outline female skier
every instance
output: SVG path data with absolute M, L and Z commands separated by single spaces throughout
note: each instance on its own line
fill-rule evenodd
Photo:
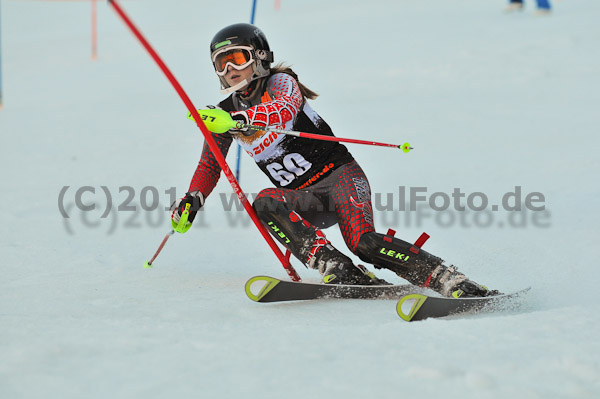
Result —
M 326 284 L 388 284 L 361 265 L 354 265 L 351 259 L 332 246 L 321 229 L 338 224 L 346 244 L 352 253 L 378 268 L 387 268 L 413 284 L 431 288 L 445 296 L 485 296 L 493 293 L 486 288 L 469 280 L 454 267 L 444 265 L 442 260 L 405 241 L 375 232 L 371 202 L 371 190 L 365 174 L 344 145 L 334 142 L 316 140 L 260 131 L 231 130 L 223 134 L 212 134 L 224 157 L 233 140 L 237 141 L 269 178 L 275 187 L 262 190 L 253 204 L 259 218 L 279 242 L 308 267 L 319 270 Z M 331 128 L 308 104 L 307 99 L 315 99 L 318 95 L 299 82 L 297 75 L 289 68 L 280 64 L 270 67 L 274 59 L 264 33 L 254 25 L 241 23 L 226 27 L 217 33 L 210 43 L 211 59 L 225 95 L 230 95 L 217 106 L 231 114 L 232 118 L 247 124 L 275 127 L 333 136 Z M 172 225 L 177 226 L 186 204 L 192 204 L 187 224 L 192 222 L 196 214 L 217 183 L 221 170 L 206 142 L 187 194 L 173 206 Z

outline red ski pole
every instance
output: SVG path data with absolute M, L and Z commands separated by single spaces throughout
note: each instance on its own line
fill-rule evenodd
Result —
M 300 277 L 291 265 L 275 242 L 258 217 L 245 195 L 213 138 L 198 114 L 194 105 L 179 83 L 166 65 L 126 14 L 116 0 L 109 0 L 109 2 L 119 16 L 132 32 L 153 59 L 172 85 L 190 112 L 205 138 L 206 142 L 210 148 L 233 189 L 254 223 L 275 254 L 290 277 L 294 281 L 301 281 Z
M 154 261 L 162 250 L 165 245 L 167 241 L 175 232 L 176 231 L 172 230 L 170 232 L 166 234 L 157 250 L 154 255 L 151 259 L 150 261 L 146 261 L 144 265 L 145 268 L 152 268 L 152 265 Z
M 255 125 L 246 124 L 240 123 L 238 127 L 261 131 L 272 132 L 298 137 L 325 141 L 340 142 L 387 147 L 403 149 L 401 150 L 406 153 L 413 149 L 408 142 L 401 145 L 385 143 L 356 139 L 346 138 L 342 138 L 334 136 L 329 136 L 318 134 L 296 131 L 292 131 Z

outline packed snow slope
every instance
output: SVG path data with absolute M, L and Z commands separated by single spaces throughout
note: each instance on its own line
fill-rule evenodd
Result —
M 375 199 L 375 221 L 379 232 L 392 227 L 403 240 L 414 241 L 424 230 L 432 236 L 424 248 L 448 260 L 477 281 L 507 292 L 533 286 L 524 308 L 518 311 L 407 323 L 395 315 L 395 301 L 326 300 L 307 303 L 257 304 L 247 299 L 242 286 L 253 275 L 287 276 L 244 212 L 223 210 L 232 197 L 230 184 L 223 177 L 191 232 L 172 237 L 151 270 L 142 268 L 170 228 L 165 206 L 185 192 L 202 150 L 203 137 L 163 75 L 106 2 L 99 2 L 99 59 L 90 60 L 90 4 L 86 2 L 6 1 L 1 2 L 3 107 L 0 111 L 2 193 L 0 233 L 0 397 L 5 398 L 285 398 L 443 397 L 478 398 L 591 398 L 600 396 L 598 283 L 600 275 L 598 243 L 600 56 L 600 2 L 593 0 L 555 0 L 552 16 L 536 16 L 532 0 L 522 13 L 506 15 L 503 1 L 283 1 L 278 11 L 271 2 L 259 2 L 255 22 L 266 33 L 277 60 L 291 63 L 303 82 L 321 95 L 312 105 L 328 122 L 338 136 L 397 143 L 410 142 L 416 150 L 408 154 L 392 149 L 350 145 L 350 150 L 368 174 Z M 251 1 L 147 1 L 123 1 L 123 6 L 159 52 L 198 107 L 219 102 L 218 81 L 210 64 L 208 45 L 215 32 L 228 24 L 249 21 Z M 242 160 L 241 187 L 253 194 L 270 184 L 246 155 Z M 504 210 L 502 196 L 513 206 L 516 189 L 537 209 Z M 401 211 L 413 190 L 437 201 Z M 317 282 L 319 274 L 294 263 L 303 280 Z M 345 246 L 335 226 L 325 232 L 339 249 Z M 465 211 L 454 209 L 454 189 L 466 196 L 458 197 Z M 380 276 L 398 284 L 404 281 L 386 270 Z M 488 208 L 476 212 L 485 194 Z M 447 197 L 450 208 L 440 211 Z M 235 165 L 233 149 L 227 160 Z

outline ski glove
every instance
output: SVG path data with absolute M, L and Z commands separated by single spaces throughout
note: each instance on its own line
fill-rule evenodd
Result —
M 171 218 L 171 223 L 174 230 L 180 233 L 184 233 L 188 231 L 191 226 L 193 221 L 195 218 L 197 213 L 204 204 L 204 197 L 202 193 L 198 191 L 188 193 L 182 198 L 174 202 L 171 206 L 172 213 Z
M 232 111 L 231 116 L 234 121 L 240 122 L 244 124 L 250 124 L 249 121 L 247 113 L 244 111 L 236 111 L 238 112 L 233 112 Z M 254 135 L 255 131 L 250 130 L 247 128 L 243 128 L 241 129 L 230 129 L 230 132 L 234 133 L 241 133 L 246 136 Z

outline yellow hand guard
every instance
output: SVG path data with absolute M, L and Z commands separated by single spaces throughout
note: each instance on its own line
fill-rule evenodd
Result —
M 209 131 L 219 134 L 224 133 L 232 129 L 236 128 L 237 122 L 232 119 L 231 115 L 227 112 L 223 110 L 219 109 L 198 109 L 198 113 Z M 191 120 L 194 120 L 193 116 L 188 111 L 187 118 Z
M 189 208 L 191 207 L 191 203 L 187 203 L 178 223 L 177 223 L 171 219 L 171 223 L 174 230 L 179 233 L 185 233 L 191 228 L 192 224 L 191 222 L 188 222 L 189 214 Z

